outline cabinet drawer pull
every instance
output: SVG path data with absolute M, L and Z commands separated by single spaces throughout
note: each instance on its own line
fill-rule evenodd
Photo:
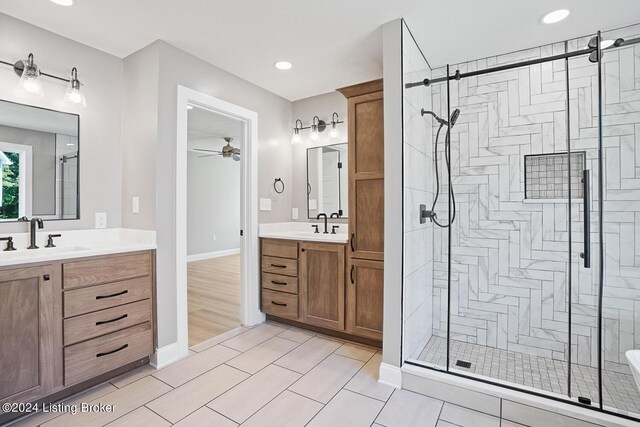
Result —
M 282 282 L 274 281 L 272 279 L 271 283 L 275 285 L 286 286 L 287 284 L 286 282 Z
M 125 314 L 121 316 L 110 320 L 100 321 L 96 322 L 95 325 L 97 326 L 105 324 L 111 323 L 124 319 L 128 317 L 128 314 Z
M 271 267 L 278 268 L 284 268 L 288 267 L 286 265 L 276 264 L 271 264 Z
M 124 344 L 123 346 L 114 350 L 106 352 L 96 354 L 96 356 L 97 358 L 105 356 L 116 353 L 127 348 L 128 346 L 128 344 Z
M 272 304 L 278 306 L 286 307 L 288 305 L 285 303 L 280 303 L 273 301 L 271 301 Z
M 355 284 L 354 275 L 353 277 L 354 271 L 355 266 L 353 265 L 352 264 L 350 271 L 350 276 L 351 284 Z
M 355 252 L 354 241 L 355 237 L 355 233 L 352 233 L 350 240 L 350 245 L 352 253 L 353 252 Z
M 95 300 L 110 298 L 126 294 L 128 293 L 128 290 L 125 290 L 120 292 L 108 295 L 102 295 L 94 297 L 97 299 Z

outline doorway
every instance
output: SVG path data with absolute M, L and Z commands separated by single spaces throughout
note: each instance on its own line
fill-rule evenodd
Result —
M 187 140 L 187 264 L 189 348 L 240 326 L 241 241 L 240 230 L 240 165 L 244 133 L 244 122 L 194 105 L 188 105 Z
M 189 352 L 189 298 L 188 294 L 189 226 L 188 201 L 189 185 L 189 119 L 190 111 L 199 109 L 210 114 L 209 118 L 213 120 L 217 115 L 220 121 L 222 117 L 242 130 L 235 135 L 242 135 L 227 144 L 224 137 L 234 136 L 224 134 L 222 142 L 218 146 L 210 144 L 207 149 L 211 152 L 199 151 L 203 155 L 212 154 L 225 161 L 239 164 L 239 180 L 234 183 L 226 177 L 220 185 L 233 187 L 239 194 L 239 227 L 234 230 L 240 237 L 239 244 L 239 253 L 217 253 L 216 255 L 237 255 L 235 263 L 239 263 L 239 270 L 233 266 L 233 259 L 227 259 L 224 267 L 222 262 L 211 261 L 215 266 L 206 266 L 205 270 L 217 271 L 228 280 L 232 280 L 230 271 L 235 271 L 239 276 L 240 283 L 238 312 L 239 324 L 250 326 L 264 321 L 264 315 L 259 311 L 258 220 L 257 192 L 258 160 L 257 113 L 222 100 L 182 86 L 177 86 L 176 182 L 176 231 L 175 263 L 176 272 L 177 344 L 175 358 L 185 357 Z M 229 149 L 227 145 L 238 150 L 233 152 L 227 157 L 218 155 Z M 205 256 L 222 261 L 223 256 L 210 257 L 211 253 L 204 252 Z M 210 323 L 206 328 L 212 335 L 216 333 Z M 212 275 L 205 271 L 203 275 L 209 283 Z M 224 208 L 213 206 L 216 213 L 224 212 Z M 213 232 L 209 232 L 206 240 L 213 241 Z M 222 235 L 215 232 L 217 243 Z M 196 257 L 191 256 L 191 261 L 198 261 Z M 239 157 L 239 161 L 234 160 L 234 156 Z M 206 161 L 207 157 L 197 159 Z

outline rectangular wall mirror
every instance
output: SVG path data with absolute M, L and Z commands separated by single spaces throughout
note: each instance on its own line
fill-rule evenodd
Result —
M 15 221 L 22 217 L 39 217 L 45 220 L 79 219 L 79 115 L 66 113 L 0 100 L 0 165 L 2 172 L 2 184 L 0 188 L 0 222 Z
M 348 218 L 348 143 L 342 143 L 333 145 L 317 147 L 307 149 L 307 195 L 308 217 L 313 220 L 321 213 L 326 213 L 328 217 L 333 213 L 338 213 L 340 218 Z

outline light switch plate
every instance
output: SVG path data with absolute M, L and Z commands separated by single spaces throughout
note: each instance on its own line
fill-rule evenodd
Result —
M 260 211 L 271 211 L 271 199 L 267 198 L 260 198 L 260 206 L 259 204 Z
M 139 214 L 140 210 L 140 200 L 139 196 L 134 196 L 132 199 L 132 213 L 135 214 Z
M 95 228 L 98 229 L 103 229 L 107 228 L 107 213 L 101 212 L 96 212 L 95 215 Z
M 298 208 L 292 208 L 292 220 L 298 220 L 299 218 L 298 212 Z
M 318 209 L 317 208 L 317 200 L 315 199 L 310 199 L 309 202 L 309 209 L 312 210 Z

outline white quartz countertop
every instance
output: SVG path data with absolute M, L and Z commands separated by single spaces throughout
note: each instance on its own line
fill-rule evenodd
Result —
M 333 223 L 329 222 L 327 228 L 329 233 L 324 235 L 324 222 L 317 223 L 295 222 L 287 222 L 285 223 L 276 223 L 260 224 L 259 229 L 259 237 L 266 238 L 319 242 L 330 243 L 337 243 L 344 244 L 349 241 L 347 230 L 349 224 L 345 223 Z M 315 233 L 312 225 L 319 225 L 320 233 Z M 333 225 L 340 227 L 336 230 L 336 234 L 330 234 Z
M 124 229 L 79 230 L 65 231 L 54 231 L 46 230 L 38 230 L 36 243 L 39 249 L 26 249 L 29 244 L 29 233 L 7 233 L 6 236 L 13 236 L 15 251 L 4 251 L 7 242 L 0 242 L 0 266 L 8 266 L 95 256 L 156 249 L 156 242 L 155 231 Z M 55 248 L 46 248 L 48 234 L 62 234 L 62 236 L 54 239 Z

